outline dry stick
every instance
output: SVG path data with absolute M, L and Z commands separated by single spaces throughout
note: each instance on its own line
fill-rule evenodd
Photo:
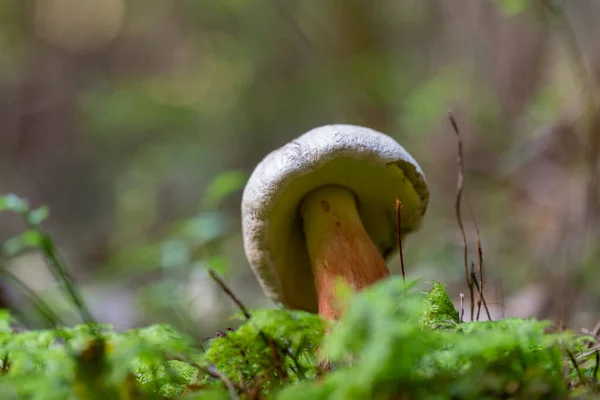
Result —
M 202 340 L 200 344 L 200 348 L 204 354 L 206 352 L 203 347 L 204 343 L 209 340 L 217 338 L 223 338 L 223 337 L 227 338 L 227 333 L 225 332 L 233 332 L 233 330 L 231 327 L 227 328 L 223 331 L 217 331 L 216 335 L 207 337 Z
M 597 337 L 600 332 L 600 320 L 595 326 L 592 332 L 592 335 L 595 337 Z
M 565 347 L 565 350 L 568 356 L 576 371 L 581 384 L 585 385 L 585 380 L 577 362 L 571 351 Z
M 595 356 L 595 365 L 592 374 L 593 378 L 596 383 L 598 382 L 597 376 L 600 365 L 600 355 L 598 351 L 596 351 Z
M 239 400 L 239 397 L 236 391 L 236 387 L 234 386 L 233 382 L 228 379 L 225 375 L 220 372 L 215 368 L 211 366 L 209 366 L 206 370 L 213 376 L 212 374 L 216 375 L 220 379 L 221 379 L 227 388 L 231 399 L 238 400 Z
M 402 241 L 402 237 L 401 233 L 402 223 L 401 211 L 403 207 L 401 202 L 397 197 L 396 202 L 397 226 L 397 237 L 399 249 L 400 262 L 401 266 L 401 271 L 404 284 L 406 281 L 405 272 L 405 268 L 403 256 Z
M 476 320 L 478 321 L 480 317 L 481 307 L 482 303 L 486 304 L 485 303 L 483 298 L 484 286 L 484 278 L 483 257 L 483 253 L 481 241 L 480 231 L 477 222 L 470 203 L 467 198 L 466 200 L 467 206 L 476 231 L 476 244 L 477 248 L 478 262 L 479 284 L 477 288 L 479 293 L 479 298 L 477 302 L 477 313 Z M 488 315 L 489 320 L 491 320 L 489 311 L 486 306 L 486 311 Z
M 211 267 L 208 270 L 209 275 L 234 302 L 242 312 L 247 320 L 251 319 L 251 315 L 245 306 L 229 288 L 225 283 Z
M 476 228 L 477 239 L 478 259 L 479 283 L 478 287 L 479 295 L 477 315 L 477 320 L 479 320 L 479 314 L 480 316 L 482 302 L 484 302 L 484 297 L 483 293 L 484 285 L 483 262 L 483 258 L 480 238 L 479 234 L 479 230 L 480 229 Z M 489 318 L 489 311 L 486 306 L 486 311 Z
M 251 315 L 247 309 L 239 299 L 235 295 L 213 269 L 209 267 L 208 271 L 209 275 L 234 302 L 241 310 L 247 320 L 251 320 Z M 273 360 L 278 373 L 282 380 L 286 380 L 287 375 L 284 371 L 281 364 L 281 360 L 274 341 L 268 338 L 261 329 L 257 328 L 259 334 L 265 343 L 270 348 Z
M 475 272 L 475 264 L 472 260 L 470 266 L 470 280 L 476 290 L 477 289 L 479 292 L 478 287 L 479 287 L 476 281 L 477 280 Z M 472 303 L 471 308 L 472 312 L 474 308 Z M 475 320 L 476 319 L 472 316 L 471 320 Z M 478 304 L 478 301 L 475 301 L 475 304 Z
M 9 366 L 10 362 L 8 358 L 8 354 L 7 352 L 2 360 L 2 367 L 1 369 L 2 373 L 7 373 L 9 370 Z
M 460 293 L 460 321 L 458 322 L 463 322 L 464 320 L 464 297 L 465 297 L 463 293 Z
M 168 360 L 174 360 L 184 362 L 188 364 L 205 373 L 215 379 L 221 380 L 225 385 L 228 389 L 231 399 L 240 399 L 236 392 L 243 392 L 242 387 L 228 379 L 225 375 L 218 371 L 214 366 L 210 365 L 207 367 L 201 365 L 185 357 L 171 355 L 167 355 Z
M 477 301 L 477 311 L 476 320 L 479 321 L 481 310 L 481 305 L 484 305 L 489 320 L 492 319 L 483 294 L 484 288 L 483 252 L 482 248 L 480 231 L 476 219 L 469 201 L 465 199 L 470 216 L 474 224 L 476 232 L 476 242 L 478 258 L 479 285 L 474 273 L 474 265 L 471 263 L 471 279 L 466 281 L 468 282 L 471 292 L 474 284 L 478 290 L 479 298 Z M 458 126 L 451 113 L 449 113 L 450 120 L 455 132 L 458 136 L 459 146 L 458 152 L 459 156 L 459 180 L 460 194 L 462 198 L 463 181 L 464 183 L 463 170 L 464 168 L 463 163 L 462 140 Z M 457 198 L 457 216 L 459 219 L 463 236 L 463 241 L 465 248 L 465 262 L 467 262 L 467 254 L 466 235 L 460 219 L 460 199 Z M 471 296 L 471 319 L 473 319 L 474 296 Z
M 461 136 L 456 122 L 450 110 L 448 111 L 448 115 L 450 122 L 458 140 L 458 153 L 457 157 L 458 175 L 457 190 L 455 208 L 456 216 L 462 238 L 464 251 L 463 252 L 465 280 L 469 289 L 471 305 L 471 320 L 473 320 L 474 314 L 474 287 L 469 274 L 468 255 L 468 250 L 467 239 L 461 215 L 461 203 L 463 191 L 463 183 L 464 179 L 463 170 L 464 169 L 463 162 L 463 145 Z
M 482 293 L 481 292 L 479 288 L 479 285 L 477 281 L 477 277 L 475 273 L 475 264 L 472 260 L 470 266 L 470 277 L 471 281 L 474 285 L 475 288 L 480 295 Z M 481 300 L 479 299 L 474 303 L 476 304 L 478 309 L 481 307 Z M 479 313 L 477 313 L 475 320 L 479 321 Z
M 478 301 L 479 310 L 482 302 L 488 318 L 489 321 L 492 321 L 491 314 L 490 314 L 488 306 L 484 296 L 482 294 L 481 296 L 481 300 Z M 480 287 L 477 281 L 477 279 L 474 272 L 472 272 L 472 274 L 471 278 L 477 290 L 481 293 Z M 479 311 L 477 314 L 477 322 L 479 319 Z
M 584 359 L 597 352 L 600 351 L 600 346 L 596 346 L 591 348 L 587 351 L 578 355 L 577 358 L 577 359 L 581 360 Z

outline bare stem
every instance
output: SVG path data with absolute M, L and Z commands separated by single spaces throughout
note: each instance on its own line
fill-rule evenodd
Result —
M 476 320 L 479 320 L 480 314 L 481 305 L 483 304 L 485 310 L 488 318 L 488 320 L 492 320 L 487 303 L 484 296 L 483 295 L 480 285 L 478 283 L 474 273 L 472 273 L 472 280 L 478 291 L 480 295 L 480 299 L 478 301 L 478 308 Z
M 460 322 L 464 322 L 464 297 L 465 297 L 463 293 L 460 293 Z
M 464 180 L 463 149 L 463 144 L 461 135 L 457 124 L 450 110 L 448 114 L 450 122 L 458 140 L 457 165 L 458 176 L 457 187 L 457 191 L 455 205 L 455 211 L 457 220 L 463 243 L 463 256 L 465 280 L 469 289 L 471 308 L 471 321 L 474 317 L 474 286 L 469 273 L 467 236 L 464 227 L 461 214 L 461 203 L 463 194 Z
M 585 379 L 583 375 L 575 358 L 572 353 L 569 349 L 565 348 L 565 350 L 571 363 L 573 364 L 573 366 L 576 371 L 581 384 L 584 385 L 585 383 Z
M 401 269 L 402 276 L 404 283 L 406 282 L 405 267 L 403 256 L 402 237 L 401 228 L 402 230 L 402 220 L 401 213 L 403 206 L 400 200 L 397 197 L 396 202 L 397 226 L 397 237 L 399 249 L 399 255 L 400 259 Z
M 231 290 L 220 277 L 213 268 L 209 268 L 208 272 L 210 276 L 235 303 L 242 312 L 247 320 L 251 320 L 251 315 L 248 310 L 244 305 Z M 282 367 L 281 360 L 277 347 L 273 339 L 268 338 L 264 332 L 257 327 L 258 332 L 265 344 L 270 348 L 274 363 L 278 373 L 282 380 L 286 380 L 287 375 Z

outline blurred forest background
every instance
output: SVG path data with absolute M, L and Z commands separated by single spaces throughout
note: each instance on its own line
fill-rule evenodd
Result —
M 0 193 L 17 193 L 35 206 L 48 205 L 52 213 L 44 226 L 52 235 L 97 318 L 121 329 L 164 321 L 202 337 L 231 325 L 227 318 L 236 308 L 208 277 L 206 267 L 215 268 L 249 307 L 273 307 L 261 292 L 244 256 L 240 231 L 240 193 L 251 170 L 267 153 L 315 126 L 332 123 L 355 123 L 378 129 L 394 137 L 419 161 L 428 179 L 432 201 L 422 230 L 407 239 L 404 255 L 409 277 L 446 282 L 454 300 L 465 291 L 461 240 L 455 216 L 457 142 L 446 115 L 451 108 L 462 132 L 465 149 L 465 190 L 481 234 L 487 278 L 486 295 L 495 316 L 536 316 L 590 329 L 600 317 L 598 162 L 600 155 L 600 41 L 600 2 L 593 0 L 374 0 L 0 0 Z M 72 321 L 78 320 L 34 251 L 12 258 L 10 268 Z M 0 214 L 0 242 L 25 230 L 18 217 L 5 213 Z M 16 289 L 2 284 L 2 301 L 14 307 L 27 308 Z M 471 257 L 476 260 L 474 226 L 465 207 Z M 390 261 L 392 271 L 399 273 L 398 256 Z

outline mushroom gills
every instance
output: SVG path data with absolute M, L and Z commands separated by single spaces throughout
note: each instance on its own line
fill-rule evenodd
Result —
M 341 186 L 326 186 L 317 189 L 308 194 L 302 202 L 301 211 L 304 233 L 317 293 L 319 314 L 327 318 L 338 319 L 342 310 L 337 300 L 336 287 L 339 278 L 356 292 L 388 276 L 389 270 L 380 252 L 366 231 L 358 212 L 356 200 L 353 192 Z

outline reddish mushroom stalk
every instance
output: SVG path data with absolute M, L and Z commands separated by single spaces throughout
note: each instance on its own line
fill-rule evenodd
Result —
M 402 201 L 402 237 L 419 229 L 428 205 L 429 194 L 424 174 L 419 165 L 409 153 L 391 137 L 369 128 L 352 125 L 334 124 L 314 128 L 265 156 L 255 168 L 248 181 L 242 197 L 242 222 L 245 252 L 250 265 L 266 295 L 286 307 L 320 314 L 326 318 L 338 319 L 344 310 L 337 297 L 338 282 L 342 281 L 354 291 L 359 291 L 389 275 L 385 260 L 398 248 L 395 199 Z
M 303 203 L 301 211 L 305 236 L 317 293 L 319 314 L 327 318 L 338 319 L 342 311 L 336 292 L 337 284 L 340 279 L 354 291 L 358 291 L 388 276 L 389 272 L 386 264 L 379 251 L 364 228 L 358 212 L 355 198 L 352 192 L 340 186 L 328 186 L 316 190 L 309 194 Z

